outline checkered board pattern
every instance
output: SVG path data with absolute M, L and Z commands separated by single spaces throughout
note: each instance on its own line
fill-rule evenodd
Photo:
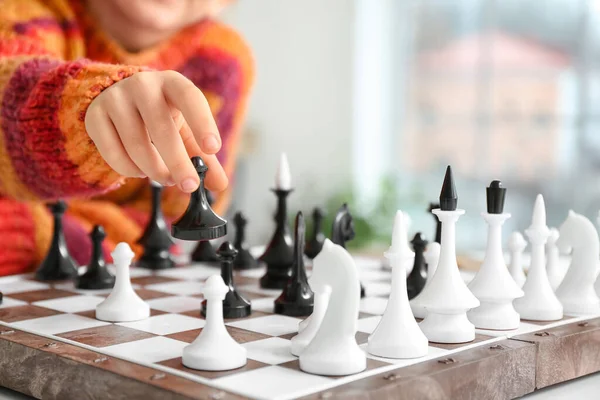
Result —
M 192 371 L 181 364 L 182 349 L 197 337 L 206 322 L 199 313 L 204 280 L 220 270 L 213 266 L 198 264 L 183 264 L 173 269 L 158 272 L 131 268 L 132 283 L 137 292 L 151 306 L 151 317 L 142 321 L 112 324 L 95 319 L 95 308 L 111 291 L 78 291 L 71 282 L 51 284 L 35 281 L 31 275 L 15 276 L 0 278 L 0 291 L 4 293 L 4 300 L 0 308 L 0 325 L 66 343 L 86 348 L 105 355 L 155 369 L 159 373 L 169 373 L 203 385 L 249 398 L 268 399 L 289 399 L 316 393 L 377 374 L 394 370 L 428 360 L 447 356 L 474 347 L 488 345 L 514 335 L 537 331 L 578 321 L 583 318 L 568 318 L 549 324 L 523 322 L 517 332 L 477 331 L 475 342 L 459 345 L 430 344 L 428 357 L 411 360 L 390 360 L 368 355 L 368 369 L 354 376 L 330 377 L 306 374 L 300 370 L 298 359 L 289 353 L 290 340 L 296 333 L 300 319 L 273 314 L 273 302 L 280 292 L 260 289 L 258 279 L 265 273 L 264 269 L 236 272 L 234 280 L 238 289 L 252 302 L 252 316 L 237 320 L 226 320 L 227 329 L 233 337 L 247 349 L 248 363 L 241 369 L 223 372 Z M 385 309 L 390 289 L 391 272 L 382 269 L 380 260 L 357 257 L 356 261 L 367 296 L 361 300 L 356 340 L 365 349 L 368 336 L 376 327 Z M 467 282 L 473 275 L 462 272 Z

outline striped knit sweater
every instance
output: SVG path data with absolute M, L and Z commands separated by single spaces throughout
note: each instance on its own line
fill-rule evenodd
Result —
M 66 199 L 69 205 L 64 224 L 68 249 L 79 264 L 87 263 L 92 252 L 88 233 L 96 223 L 103 225 L 106 231 L 105 254 L 120 241 L 128 242 L 139 255 L 140 249 L 135 244 L 148 218 L 150 192 L 147 180 L 122 178 L 107 165 L 86 133 L 84 122 L 86 110 L 93 99 L 107 87 L 145 68 L 179 71 L 195 83 L 208 99 L 222 136 L 223 146 L 218 156 L 229 176 L 233 171 L 240 129 L 253 76 L 253 63 L 249 50 L 239 35 L 221 23 L 206 20 L 187 28 L 154 48 L 131 54 L 109 39 L 88 15 L 79 0 L 0 0 L 0 276 L 34 270 L 47 253 L 52 233 L 52 219 L 44 203 L 59 198 Z M 179 217 L 187 205 L 188 197 L 174 187 L 164 189 L 162 208 L 167 218 Z M 230 195 L 226 192 L 219 195 L 215 208 L 218 213 L 225 210 Z

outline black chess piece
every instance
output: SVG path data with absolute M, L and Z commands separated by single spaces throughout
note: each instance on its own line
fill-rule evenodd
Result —
M 417 233 L 412 240 L 411 243 L 415 254 L 413 268 L 407 279 L 407 290 L 409 299 L 416 297 L 424 288 L 427 278 L 427 267 L 424 256 L 424 252 L 428 243 L 429 242 L 422 237 L 421 233 Z
M 305 224 L 302 212 L 298 212 L 295 223 L 294 261 L 292 267 L 292 276 L 288 281 L 280 296 L 275 300 L 274 313 L 279 314 L 298 317 L 307 316 L 313 313 L 314 295 L 308 283 L 304 262 L 303 252 L 305 245 Z
M 313 259 L 319 254 L 322 249 L 325 239 L 325 234 L 323 233 L 322 226 L 323 220 L 325 215 L 322 209 L 318 207 L 315 207 L 312 214 L 313 225 L 312 236 L 306 244 L 305 248 L 304 253 L 308 258 Z
M 497 180 L 493 180 L 488 188 L 486 188 L 487 200 L 487 212 L 490 214 L 502 214 L 504 211 L 504 207 L 506 195 L 506 188 L 502 187 L 502 183 Z
M 46 256 L 36 273 L 36 279 L 43 281 L 65 280 L 76 277 L 78 273 L 78 265 L 69 254 L 67 247 L 63 229 L 63 216 L 67 208 L 65 201 L 59 201 L 49 206 L 53 215 L 54 223 L 53 236 L 50 248 Z
M 458 206 L 458 198 L 451 166 L 448 166 L 446 172 L 443 184 L 440 195 L 440 209 L 443 211 L 455 211 Z
M 337 211 L 333 221 L 332 232 L 332 242 L 345 248 L 347 242 L 355 238 L 355 234 L 353 218 L 346 203 L 344 203 Z M 365 297 L 365 289 L 361 282 L 360 286 L 361 292 L 361 298 Z
M 235 228 L 235 233 L 234 246 L 238 252 L 233 264 L 235 270 L 244 270 L 253 269 L 259 267 L 257 260 L 251 254 L 245 242 L 245 237 L 247 221 L 242 212 L 237 212 L 234 216 L 233 220 Z
M 233 261 L 237 254 L 237 251 L 231 243 L 227 241 L 222 243 L 217 252 L 217 254 L 221 263 L 221 276 L 225 284 L 228 286 L 229 290 L 223 301 L 223 315 L 224 319 L 241 318 L 248 317 L 251 313 L 251 306 L 250 302 L 237 292 L 233 279 Z M 202 303 L 202 315 L 206 317 L 206 299 Z
M 275 216 L 276 228 L 271 240 L 265 251 L 259 260 L 267 265 L 267 271 L 260 281 L 260 287 L 268 289 L 283 289 L 292 274 L 293 255 L 293 244 L 287 219 L 287 197 L 293 190 L 273 189 L 278 199 L 277 210 Z
M 212 244 L 207 240 L 203 240 L 198 242 L 198 244 L 194 250 L 191 255 L 191 260 L 195 262 L 201 262 L 211 264 L 218 263 L 219 260 L 217 256 L 216 251 Z
M 161 209 L 161 201 L 162 187 L 155 183 L 151 183 L 152 203 L 152 209 L 149 221 L 142 235 L 138 240 L 137 243 L 143 246 L 143 253 L 137 263 L 137 267 L 148 269 L 157 270 L 173 268 L 175 265 L 170 253 L 170 249 L 174 243 L 168 231 Z
M 96 290 L 112 288 L 115 282 L 115 278 L 108 270 L 104 258 L 102 250 L 102 243 L 106 236 L 104 229 L 100 225 L 96 225 L 90 234 L 93 247 L 92 257 L 85 273 L 77 279 L 76 287 L 79 289 L 90 290 Z
M 196 241 L 216 239 L 227 235 L 227 221 L 216 214 L 212 209 L 208 201 L 204 183 L 205 178 L 208 168 L 199 156 L 196 156 L 191 159 L 200 179 L 199 188 L 190 195 L 190 202 L 187 209 L 181 217 L 173 223 L 171 231 L 173 237 L 184 240 Z
M 432 211 L 440 208 L 440 205 L 436 203 L 430 203 L 429 210 L 428 210 L 431 214 L 435 220 L 436 222 L 435 242 L 441 244 L 441 238 L 442 224 L 438 217 Z

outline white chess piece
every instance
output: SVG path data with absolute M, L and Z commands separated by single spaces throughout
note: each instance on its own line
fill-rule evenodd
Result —
M 275 187 L 279 190 L 289 190 L 292 188 L 291 179 L 291 175 L 288 161 L 286 153 L 281 153 L 280 160 L 276 174 Z
M 563 316 L 563 307 L 553 291 L 547 276 L 545 261 L 545 245 L 550 233 L 549 229 L 546 224 L 546 213 L 543 195 L 538 195 L 535 203 L 531 226 L 525 231 L 531 243 L 531 263 L 525 283 L 523 286 L 524 296 L 515 300 L 514 303 L 515 308 L 520 315 L 522 319 L 538 321 L 549 321 L 560 320 Z
M 111 322 L 127 322 L 141 320 L 150 317 L 150 308 L 148 304 L 139 297 L 132 287 L 130 279 L 129 268 L 135 254 L 133 252 L 127 243 L 121 242 L 116 246 L 115 250 L 111 253 L 116 270 L 115 277 L 115 284 L 109 296 L 102 302 L 96 306 L 96 319 Z
M 479 300 L 473 295 L 464 282 L 459 271 L 456 257 L 455 238 L 455 225 L 460 216 L 464 214 L 464 210 L 445 211 L 440 209 L 432 210 L 442 223 L 441 253 L 437 269 L 429 284 L 423 290 L 419 298 L 419 304 L 426 308 L 427 313 L 424 320 L 419 324 L 428 341 L 440 343 L 462 343 L 471 341 L 475 339 L 475 326 L 467 319 L 467 311 L 480 305 Z
M 409 214 L 404 213 L 405 222 L 406 240 L 402 244 L 403 248 L 403 252 L 407 255 L 404 260 L 404 268 L 406 272 L 406 276 L 410 275 L 414 266 L 414 262 L 415 254 L 411 247 L 409 237 L 410 227 L 412 223 L 412 220 Z M 385 257 L 384 256 L 382 263 L 384 269 L 390 270 L 392 269 L 391 260 Z
M 357 345 L 355 337 L 359 312 L 360 290 L 360 284 L 357 270 L 354 260 L 344 248 L 326 239 L 322 250 L 314 260 L 314 269 L 311 278 L 311 287 L 317 292 L 323 292 L 322 286 L 327 286 L 331 288 L 331 293 L 326 313 L 314 338 L 301 354 L 299 360 L 301 370 L 308 373 L 320 375 L 335 376 L 348 375 L 358 373 L 366 369 L 366 353 Z
M 327 286 L 322 287 L 318 287 L 323 290 L 319 292 L 314 291 L 314 304 L 313 313 L 307 318 L 299 323 L 299 333 L 291 339 L 291 353 L 296 356 L 299 356 L 313 339 L 318 331 L 327 310 L 331 288 Z M 309 278 L 309 285 L 313 288 L 314 287 Z
M 392 276 L 391 291 L 385 311 L 379 324 L 368 340 L 367 350 L 370 354 L 381 357 L 398 359 L 419 358 L 428 354 L 428 341 L 419 326 L 414 317 L 409 304 L 403 258 L 407 257 L 403 243 L 407 241 L 403 212 L 397 211 L 395 219 L 391 246 L 384 256 L 389 259 L 392 266 Z
M 427 248 L 424 254 L 424 256 L 427 266 L 427 277 L 424 288 L 419 294 L 410 301 L 411 310 L 415 318 L 424 319 L 427 313 L 425 308 L 421 302 L 421 296 L 432 280 L 437 268 L 439 261 L 441 248 L 439 243 L 433 242 L 428 244 Z
M 546 267 L 549 281 L 551 286 L 554 291 L 558 288 L 564 276 L 560 263 L 560 254 L 556 243 L 560 236 L 559 231 L 555 228 L 550 228 L 550 235 L 546 244 Z
M 526 278 L 523 266 L 523 253 L 528 244 L 520 232 L 513 232 L 509 238 L 507 246 L 510 253 L 510 259 L 509 270 L 512 277 L 516 284 L 521 288 L 525 282 Z
M 190 344 L 183 349 L 182 360 L 183 365 L 192 369 L 207 371 L 225 371 L 243 367 L 247 362 L 247 354 L 246 349 L 235 341 L 229 334 L 225 327 L 223 317 L 223 300 L 228 292 L 228 288 L 220 275 L 213 275 L 206 280 L 204 288 L 204 297 L 207 301 L 206 323 L 198 337 Z
M 560 250 L 564 252 L 572 248 L 572 257 L 571 264 L 561 284 L 556 290 L 556 295 L 564 307 L 564 314 L 574 316 L 591 315 L 600 313 L 600 300 L 595 291 L 594 284 L 598 274 L 598 257 L 600 253 L 600 240 L 597 231 L 592 222 L 583 216 L 569 210 L 567 220 L 560 226 L 560 236 L 556 244 Z
M 469 311 L 466 315 L 476 328 L 494 330 L 513 330 L 519 328 L 520 318 L 513 305 L 513 300 L 525 294 L 512 278 L 504 260 L 502 245 L 502 226 L 511 215 L 507 213 L 497 214 L 481 213 L 488 225 L 488 238 L 485 258 L 478 272 L 468 286 L 471 291 L 479 300 L 482 305 Z

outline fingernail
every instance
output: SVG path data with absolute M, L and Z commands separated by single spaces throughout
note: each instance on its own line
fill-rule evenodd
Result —
M 166 183 L 166 186 L 173 186 L 177 183 L 174 181 L 170 178 L 169 178 Z
M 210 152 L 214 152 L 218 151 L 220 146 L 218 141 L 216 137 L 211 135 L 203 139 L 203 150 L 206 151 Z
M 188 178 L 181 182 L 181 187 L 184 192 L 193 192 L 197 187 L 197 183 L 194 179 L 190 178 Z

